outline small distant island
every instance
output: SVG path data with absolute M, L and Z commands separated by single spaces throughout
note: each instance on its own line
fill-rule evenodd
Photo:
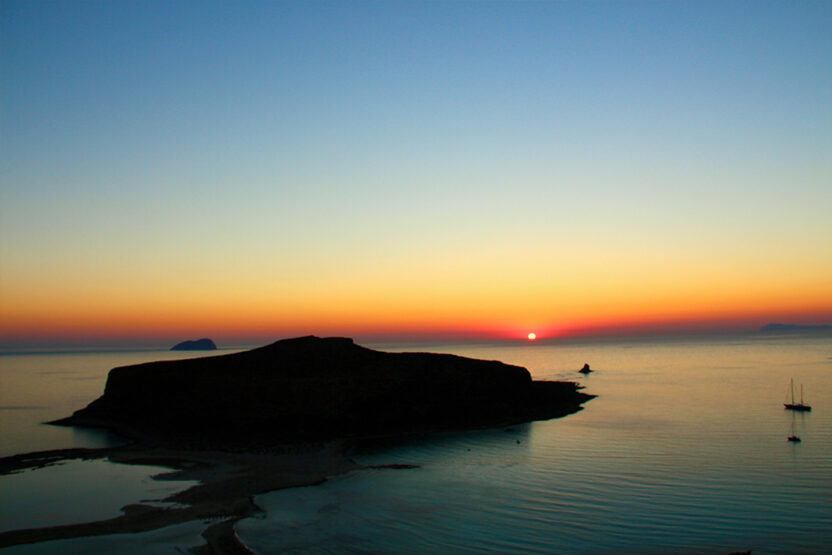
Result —
M 196 340 L 188 340 L 178 343 L 169 350 L 178 351 L 182 350 L 187 351 L 195 351 L 216 350 L 217 348 L 215 343 L 210 338 L 204 338 Z
M 793 324 L 771 323 L 762 327 L 759 331 L 764 332 L 802 331 L 817 331 L 832 330 L 832 325 L 803 325 Z

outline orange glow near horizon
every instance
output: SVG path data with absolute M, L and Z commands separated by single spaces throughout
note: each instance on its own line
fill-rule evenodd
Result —
M 0 346 L 24 343 L 208 337 L 273 338 L 306 334 L 382 338 L 459 338 L 527 342 L 533 329 L 539 344 L 573 336 L 759 327 L 773 321 L 832 324 L 832 169 L 826 147 L 832 130 L 827 114 L 828 80 L 820 77 L 832 58 L 825 33 L 794 33 L 819 26 L 816 6 L 741 19 L 753 47 L 738 49 L 736 36 L 724 33 L 721 10 L 704 9 L 692 20 L 703 26 L 686 41 L 669 41 L 665 26 L 616 25 L 593 3 L 564 12 L 552 2 L 514 10 L 510 3 L 487 9 L 461 3 L 460 33 L 414 19 L 411 10 L 376 2 L 361 8 L 369 15 L 346 22 L 311 7 L 273 15 L 275 25 L 249 26 L 184 16 L 194 7 L 178 11 L 188 40 L 159 44 L 152 18 L 115 15 L 69 1 L 59 34 L 47 3 L 20 2 L 2 23 L 3 71 L 9 74 L 0 113 L 6 143 L 0 152 Z M 536 22 L 538 7 L 557 24 L 571 29 L 570 17 L 597 23 L 597 33 L 560 33 Z M 220 27 L 229 38 L 216 55 L 196 64 L 180 52 L 214 51 Z M 679 25 L 678 10 L 650 9 L 649 20 Z M 224 76 L 227 66 L 239 70 L 218 95 L 202 85 Z M 759 52 L 782 53 L 807 62 L 800 72 Z M 138 42 L 113 44 L 115 22 Z M 491 29 L 499 32 L 513 48 L 494 48 Z M 695 80 L 679 78 L 681 68 L 702 68 Z M 442 12 L 420 7 L 420 18 L 441 20 Z M 610 90 L 596 95 L 599 75 L 609 76 Z M 57 52 L 62 52 L 63 71 L 50 71 Z M 110 44 L 106 59 L 88 44 Z M 734 79 L 738 67 L 756 79 Z M 432 64 L 452 44 L 454 55 Z M 611 44 L 621 46 L 620 56 L 607 56 Z M 505 26 L 503 10 L 519 24 Z M 352 31 L 368 40 L 343 40 Z M 62 40 L 88 33 L 89 41 Z M 250 56 L 250 44 L 267 45 Z M 133 66 L 148 70 L 138 80 Z
M 815 258 L 805 260 L 800 271 L 774 273 L 763 263 L 748 266 L 685 261 L 679 253 L 670 261 L 630 259 L 608 249 L 594 254 L 616 270 L 611 272 L 585 254 L 564 246 L 563 252 L 576 266 L 569 271 L 525 245 L 511 249 L 501 244 L 469 249 L 466 261 L 445 252 L 423 254 L 419 266 L 401 255 L 363 265 L 338 266 L 338 260 L 326 260 L 308 267 L 299 263 L 286 270 L 268 265 L 245 272 L 239 267 L 216 262 L 194 271 L 176 266 L 162 272 L 160 264 L 126 268 L 68 265 L 59 278 L 35 264 L 0 276 L 0 342 L 7 344 L 22 340 L 61 340 L 82 342 L 91 339 L 227 337 L 275 338 L 305 334 L 363 337 L 418 337 L 527 340 L 532 329 L 539 340 L 573 336 L 735 328 L 752 329 L 773 321 L 813 324 L 832 322 L 832 289 L 828 288 L 830 270 Z
M 779 307 L 768 310 L 733 312 L 724 307 L 720 310 L 690 310 L 685 314 L 669 311 L 608 311 L 604 316 L 584 317 L 572 313 L 549 323 L 541 317 L 523 319 L 515 317 L 501 323 L 499 318 L 489 319 L 484 311 L 469 319 L 439 313 L 432 319 L 426 311 L 398 312 L 376 312 L 340 307 L 325 311 L 320 305 L 295 315 L 276 310 L 272 314 L 265 310 L 235 311 L 226 306 L 181 307 L 173 306 L 150 311 L 120 310 L 116 307 L 95 311 L 82 309 L 34 312 L 11 314 L 6 310 L 0 325 L 0 338 L 7 343 L 19 340 L 58 340 L 82 343 L 91 340 L 171 339 L 204 337 L 249 338 L 280 338 L 301 335 L 368 337 L 420 337 L 493 340 L 519 338 L 530 341 L 541 338 L 561 338 L 592 335 L 611 335 L 713 330 L 718 329 L 753 329 L 770 322 L 781 321 L 805 324 L 831 323 L 832 309 L 820 310 L 808 308 L 789 310 Z M 528 323 L 533 320 L 535 333 L 528 333 Z

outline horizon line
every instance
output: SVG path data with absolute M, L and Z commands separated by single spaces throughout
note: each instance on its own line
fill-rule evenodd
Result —
M 732 326 L 728 325 L 713 325 L 663 326 L 659 325 L 623 326 L 599 329 L 572 330 L 565 333 L 546 334 L 530 329 L 529 333 L 536 333 L 536 339 L 530 341 L 525 334 L 501 334 L 477 332 L 441 331 L 401 332 L 340 332 L 301 332 L 289 333 L 277 331 L 274 335 L 211 333 L 155 336 L 131 335 L 85 337 L 46 337 L 0 338 L 0 353 L 52 350 L 122 349 L 126 348 L 169 349 L 178 342 L 206 337 L 210 338 L 217 344 L 218 350 L 263 346 L 282 340 L 305 336 L 328 337 L 347 337 L 360 344 L 430 343 L 467 343 L 550 344 L 564 342 L 588 340 L 627 340 L 743 335 L 758 333 L 771 335 L 781 333 L 810 332 L 832 332 L 832 323 L 769 322 L 763 325 Z M 783 326 L 784 329 L 765 330 L 770 326 Z

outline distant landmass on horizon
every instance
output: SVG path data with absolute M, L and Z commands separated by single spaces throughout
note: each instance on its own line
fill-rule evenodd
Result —
M 825 330 L 832 330 L 832 325 L 805 325 L 793 324 L 771 323 L 760 328 L 760 332 L 787 331 L 802 331 Z
M 210 338 L 203 338 L 196 340 L 187 340 L 179 343 L 172 347 L 171 350 L 216 350 L 217 348 L 215 343 Z

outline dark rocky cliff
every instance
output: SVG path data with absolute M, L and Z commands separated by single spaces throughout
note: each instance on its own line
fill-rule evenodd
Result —
M 590 398 L 569 382 L 532 382 L 527 369 L 498 362 L 472 359 L 451 355 L 420 353 L 385 353 L 355 345 L 351 339 L 305 337 L 285 340 L 246 352 L 185 360 L 155 362 L 111 369 L 103 396 L 58 424 L 103 426 L 142 436 L 195 440 L 276 442 L 402 434 L 494 425 L 560 416 L 580 409 L 580 404 Z

